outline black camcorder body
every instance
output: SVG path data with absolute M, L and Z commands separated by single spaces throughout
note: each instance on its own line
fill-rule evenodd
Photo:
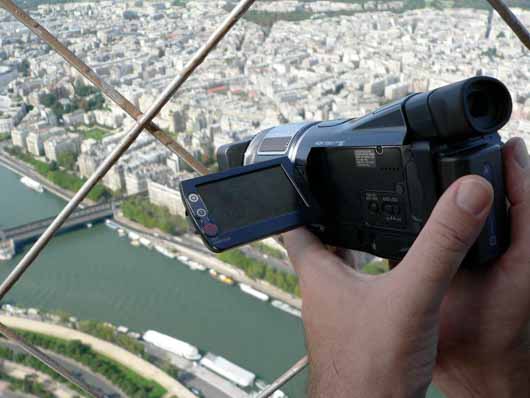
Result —
M 492 211 L 481 234 L 465 260 L 468 265 L 482 265 L 501 255 L 509 245 L 509 231 L 503 174 L 502 143 L 498 131 L 510 120 L 512 109 L 510 93 L 500 81 L 487 77 L 474 77 L 430 92 L 411 95 L 361 118 L 285 125 L 262 131 L 248 141 L 225 145 L 219 149 L 217 155 L 221 173 L 194 181 L 197 187 L 216 180 L 216 189 L 225 183 L 228 193 L 231 176 L 245 174 L 254 197 L 240 192 L 231 197 L 225 196 L 222 201 L 211 200 L 205 190 L 206 198 L 198 196 L 207 218 L 196 217 L 197 208 L 189 201 L 189 184 L 182 183 L 183 198 L 195 226 L 212 249 L 218 251 L 306 224 L 325 244 L 372 253 L 379 257 L 397 260 L 403 258 L 425 224 L 441 194 L 458 178 L 470 174 L 481 175 L 494 186 L 495 197 Z M 293 195 L 300 195 L 303 200 L 286 199 L 279 191 L 283 185 L 271 182 L 266 190 L 259 187 L 275 180 L 270 176 L 260 179 L 260 173 L 251 174 L 258 164 L 280 158 L 289 160 L 293 167 L 291 172 L 284 171 L 295 188 Z M 287 223 L 275 222 L 263 223 L 263 218 L 280 220 L 273 211 L 296 214 L 297 204 L 315 209 L 312 217 L 291 217 Z M 214 219 L 230 213 L 227 223 L 240 216 L 248 225 L 217 227 Z M 215 234 L 222 233 L 226 246 L 215 244 Z M 230 232 L 243 227 L 247 232 L 234 239 Z M 292 204 L 283 207 L 274 201 L 288 201 Z M 259 231 L 262 225 L 268 225 L 267 230 Z M 211 233 L 203 232 L 207 224 Z M 265 209 L 273 205 L 275 210 Z

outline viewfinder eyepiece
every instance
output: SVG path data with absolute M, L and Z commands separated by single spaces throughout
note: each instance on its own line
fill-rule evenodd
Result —
M 468 119 L 473 128 L 478 132 L 487 133 L 498 131 L 509 121 L 512 110 L 512 102 L 509 92 L 503 84 L 493 79 L 478 79 L 469 83 L 464 99 L 464 108 L 467 113 Z
M 498 80 L 490 77 L 476 77 L 436 89 L 430 92 L 416 95 L 407 100 L 404 107 L 409 128 L 416 138 L 438 138 L 443 139 L 462 138 L 496 132 L 506 125 L 510 119 L 512 111 L 512 102 L 510 94 L 505 85 Z

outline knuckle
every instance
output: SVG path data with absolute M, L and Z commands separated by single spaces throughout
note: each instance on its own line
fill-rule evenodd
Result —
M 522 202 L 527 199 L 530 195 L 530 175 L 526 174 L 523 178 L 516 181 L 513 185 L 513 192 L 514 200 L 517 202 Z

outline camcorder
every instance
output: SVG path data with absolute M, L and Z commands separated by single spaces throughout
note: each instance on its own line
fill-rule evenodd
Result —
M 370 253 L 376 256 L 398 261 L 403 258 L 424 226 L 441 194 L 458 178 L 471 174 L 483 176 L 494 188 L 494 203 L 484 228 L 464 262 L 470 266 L 483 265 L 501 255 L 509 245 L 509 229 L 503 171 L 502 142 L 498 132 L 510 119 L 512 111 L 511 95 L 504 84 L 492 77 L 475 77 L 428 92 L 413 94 L 361 118 L 291 124 L 270 128 L 255 135 L 252 139 L 223 146 L 216 152 L 221 172 L 185 181 L 181 185 L 181 194 L 192 223 L 210 250 L 219 252 L 305 225 L 326 244 Z

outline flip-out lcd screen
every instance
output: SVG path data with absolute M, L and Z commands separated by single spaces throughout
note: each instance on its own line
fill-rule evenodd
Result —
M 208 210 L 210 217 L 218 226 L 220 233 L 224 233 L 290 213 L 306 207 L 300 195 L 280 165 L 231 177 L 221 180 L 196 186 L 197 190 Z

